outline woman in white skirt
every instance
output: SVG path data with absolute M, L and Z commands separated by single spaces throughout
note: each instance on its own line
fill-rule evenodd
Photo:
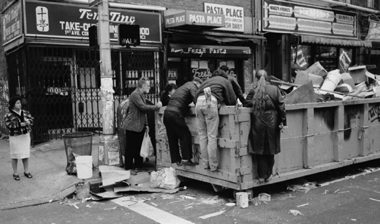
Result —
M 28 169 L 28 162 L 30 155 L 30 151 L 31 139 L 30 137 L 31 127 L 33 124 L 33 118 L 28 111 L 22 110 L 21 97 L 17 96 L 9 100 L 9 113 L 6 114 L 4 118 L 6 127 L 9 129 L 10 155 L 12 160 L 13 176 L 14 180 L 19 181 L 20 177 L 17 169 L 18 159 L 22 159 L 23 164 L 24 168 L 24 175 L 28 178 L 33 178 Z

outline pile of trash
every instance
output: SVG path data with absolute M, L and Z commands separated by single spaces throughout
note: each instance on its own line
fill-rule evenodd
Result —
M 108 199 L 120 197 L 124 196 L 123 193 L 128 192 L 136 192 L 165 193 L 170 194 L 175 193 L 179 191 L 180 180 L 177 177 L 175 169 L 171 167 L 161 169 L 157 171 L 147 172 L 140 172 L 135 175 L 130 175 L 130 171 L 124 169 L 119 167 L 113 166 L 99 166 L 99 170 L 101 175 L 102 181 L 102 185 L 98 187 L 103 190 L 97 193 L 95 192 L 91 192 L 92 195 L 101 199 Z
M 285 103 L 291 104 L 300 103 L 317 102 L 335 100 L 353 100 L 376 97 L 380 97 L 380 75 L 375 75 L 368 71 L 366 65 L 351 67 L 349 67 L 346 72 L 341 73 L 338 69 L 327 72 L 318 61 L 303 71 L 297 70 L 294 83 L 289 83 L 272 77 L 272 82 L 279 85 L 282 90 L 287 93 L 285 99 Z

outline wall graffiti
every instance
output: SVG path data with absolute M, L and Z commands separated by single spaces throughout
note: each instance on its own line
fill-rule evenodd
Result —
M 375 122 L 377 120 L 379 123 L 380 121 L 380 104 L 378 104 L 374 106 L 369 110 L 368 111 L 368 117 L 371 122 Z

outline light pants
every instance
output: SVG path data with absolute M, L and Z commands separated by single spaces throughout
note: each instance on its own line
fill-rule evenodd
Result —
M 211 96 L 211 102 L 207 103 L 205 96 L 200 96 L 197 100 L 196 106 L 197 124 L 200 140 L 201 159 L 205 168 L 210 168 L 211 171 L 215 171 L 218 169 L 217 146 L 217 139 L 219 123 L 219 113 L 218 115 L 219 106 L 217 101 L 215 97 Z

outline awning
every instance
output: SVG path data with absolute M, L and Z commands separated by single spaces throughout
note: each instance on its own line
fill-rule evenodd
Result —
M 251 56 L 251 50 L 249 47 L 241 46 L 231 46 L 209 45 L 197 45 L 175 44 L 170 44 L 169 56 L 176 57 L 174 56 L 181 57 L 202 58 L 209 57 L 213 57 L 224 58 L 228 57 L 241 58 L 247 58 Z
M 344 46 L 363 47 L 372 47 L 372 42 L 370 41 L 353 40 L 347 39 L 330 38 L 326 37 L 315 36 L 301 35 L 301 42 L 304 43 L 322 44 L 327 45 L 335 45 Z
M 249 41 L 259 45 L 261 45 L 266 38 L 264 36 L 254 35 L 245 34 L 231 33 L 212 31 L 205 31 L 197 32 L 185 30 L 167 30 L 169 31 L 164 31 L 164 33 L 169 33 L 173 34 L 175 40 L 176 39 L 182 40 L 184 41 L 189 40 L 202 39 L 206 39 L 215 41 L 219 43 L 243 42 Z

